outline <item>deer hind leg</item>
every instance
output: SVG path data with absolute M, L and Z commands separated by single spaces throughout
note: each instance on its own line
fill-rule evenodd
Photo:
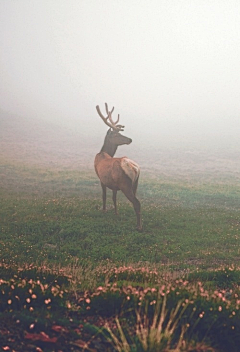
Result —
M 134 182 L 133 187 L 133 193 L 136 197 L 136 195 L 138 184 L 138 180 L 140 178 L 137 178 L 137 180 Z
M 115 212 L 116 216 L 118 214 L 117 207 L 117 200 L 116 202 L 117 196 L 117 191 L 115 190 L 113 190 L 113 193 L 112 197 L 114 205 Z
M 122 191 L 127 198 L 133 205 L 136 214 L 137 220 L 137 230 L 140 231 L 142 230 L 141 210 L 141 205 L 139 201 L 135 195 L 133 190 L 132 187 L 132 186 L 128 187 L 124 187 L 122 190 Z M 135 191 L 136 193 L 136 190 Z
M 106 209 L 106 187 L 102 182 L 101 184 L 102 190 L 102 194 L 103 206 L 103 210 L 105 213 Z

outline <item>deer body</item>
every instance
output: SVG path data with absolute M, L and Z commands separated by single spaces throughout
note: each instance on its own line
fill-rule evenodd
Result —
M 140 168 L 135 162 L 131 160 L 126 157 L 118 158 L 114 158 L 104 152 L 103 152 L 96 155 L 94 164 L 96 173 L 103 184 L 107 187 L 112 190 L 116 190 L 116 191 L 120 190 L 124 187 L 124 183 L 129 182 L 129 178 L 133 186 L 137 182 L 140 172 Z
M 123 126 L 117 125 L 119 118 L 115 124 L 112 120 L 111 115 L 113 108 L 110 113 L 105 103 L 108 116 L 106 118 L 102 115 L 98 106 L 97 105 L 97 110 L 100 116 L 110 128 L 107 133 L 101 151 L 95 157 L 94 165 L 96 173 L 100 180 L 103 193 L 103 211 L 106 211 L 106 188 L 113 190 L 113 201 L 116 215 L 117 213 L 117 205 L 116 201 L 117 191 L 121 190 L 127 198 L 133 205 L 137 219 L 137 229 L 142 230 L 141 213 L 141 208 L 140 203 L 136 196 L 140 169 L 137 163 L 126 157 L 118 158 L 113 158 L 118 147 L 119 146 L 125 144 L 129 144 L 133 141 L 131 139 L 120 134 L 119 131 L 123 131 Z

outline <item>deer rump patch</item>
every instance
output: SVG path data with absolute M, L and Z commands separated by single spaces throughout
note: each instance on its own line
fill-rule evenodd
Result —
M 138 179 L 140 171 L 140 168 L 138 164 L 130 159 L 124 157 L 124 158 L 121 159 L 121 166 L 126 175 L 131 179 L 133 183 Z

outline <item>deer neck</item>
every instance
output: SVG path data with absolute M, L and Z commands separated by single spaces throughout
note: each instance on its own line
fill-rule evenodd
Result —
M 112 157 L 114 156 L 118 147 L 119 146 L 115 145 L 105 142 L 100 152 L 100 153 L 104 152 L 111 156 Z

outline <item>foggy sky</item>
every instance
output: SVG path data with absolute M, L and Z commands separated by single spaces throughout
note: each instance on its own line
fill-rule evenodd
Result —
M 130 136 L 139 135 L 148 138 L 168 134 L 173 136 L 179 133 L 186 137 L 204 134 L 212 134 L 238 136 L 240 128 L 240 0 L 154 0 L 148 1 L 134 0 L 0 0 L 0 43 L 1 47 L 0 64 L 0 109 L 35 119 L 39 118 L 64 124 L 68 124 L 89 133 L 93 130 L 106 131 L 96 112 L 95 106 L 99 104 L 104 112 L 104 101 L 115 106 L 115 114 L 120 113 L 121 122 L 126 125 L 126 134 Z

